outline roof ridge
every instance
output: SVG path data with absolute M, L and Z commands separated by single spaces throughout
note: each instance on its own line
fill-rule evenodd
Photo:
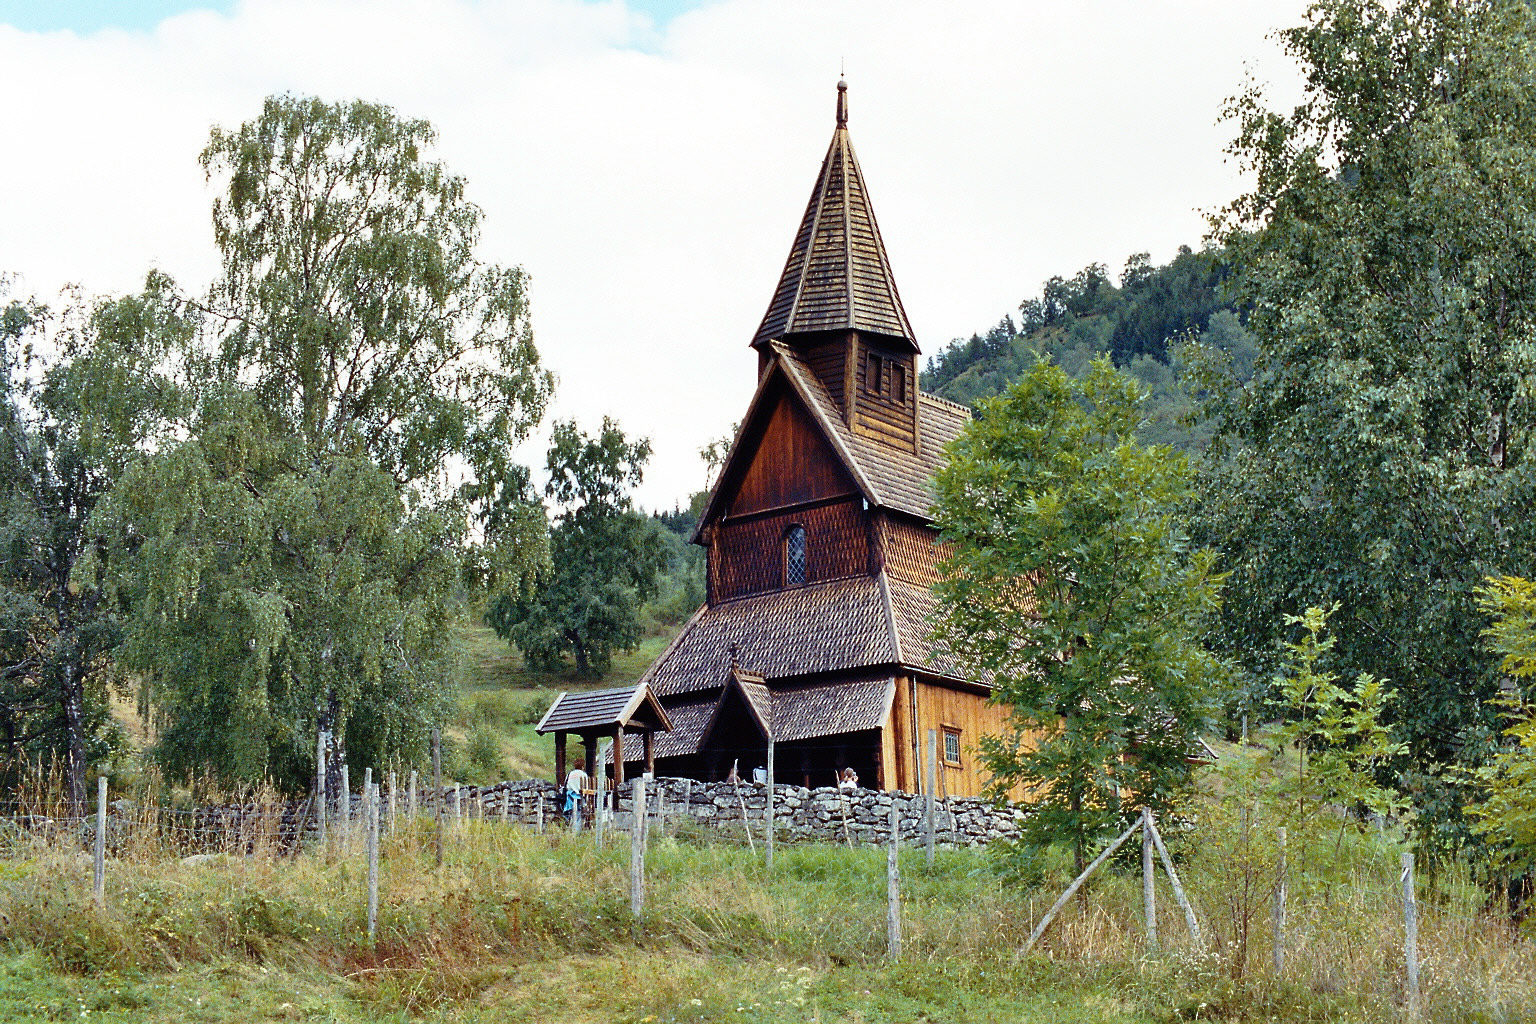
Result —
M 970 407 L 931 392 L 919 391 L 918 394 L 920 399 L 929 401 L 930 403 L 962 412 L 969 417 L 974 417 Z
M 886 620 L 896 664 L 903 665 L 907 663 L 896 622 L 894 602 L 890 587 L 890 582 L 886 571 L 883 566 L 877 576 L 886 615 Z

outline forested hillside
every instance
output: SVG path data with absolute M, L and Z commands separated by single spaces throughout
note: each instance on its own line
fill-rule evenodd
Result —
M 985 333 L 955 340 L 930 358 L 922 376 L 923 389 L 969 406 L 1002 391 L 1043 353 L 1075 378 L 1083 377 L 1093 357 L 1107 352 L 1117 365 L 1139 379 L 1149 391 L 1143 440 L 1188 450 L 1203 447 L 1211 434 L 1207 424 L 1195 422 L 1195 406 L 1178 384 L 1179 345 L 1193 341 L 1230 354 L 1237 377 L 1245 381 L 1251 375 L 1256 348 L 1225 288 L 1231 272 L 1219 249 L 1196 252 L 1186 246 L 1166 265 L 1153 267 L 1147 252 L 1130 256 L 1116 284 L 1103 264 L 1091 264 L 1069 278 L 1054 276 L 1045 282 L 1038 297 L 1023 300 L 1017 322 L 1009 315 Z

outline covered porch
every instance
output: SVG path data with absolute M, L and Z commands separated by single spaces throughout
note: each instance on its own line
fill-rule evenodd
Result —
M 625 782 L 625 733 L 630 733 L 632 743 L 636 737 L 642 745 L 645 770 L 653 773 L 655 761 L 655 734 L 672 732 L 672 720 L 645 682 L 632 686 L 572 693 L 562 692 L 535 728 L 538 735 L 555 734 L 556 786 L 563 786 L 567 773 L 567 737 L 574 734 L 582 744 L 587 771 L 596 771 L 599 738 L 613 739 L 614 785 Z

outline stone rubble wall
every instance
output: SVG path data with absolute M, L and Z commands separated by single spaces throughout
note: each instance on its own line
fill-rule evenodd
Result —
M 779 783 L 773 787 L 775 834 L 779 842 L 888 843 L 891 804 L 896 803 L 902 841 L 916 845 L 924 842 L 925 799 L 919 795 L 862 789 L 846 792 L 830 787 L 813 789 Z M 757 784 L 703 783 L 683 778 L 660 778 L 647 781 L 647 810 L 651 826 L 670 832 L 694 830 L 706 836 L 713 833 L 742 839 L 744 823 L 760 841 L 764 833 L 769 787 Z M 564 793 L 547 779 L 505 781 L 489 786 L 444 786 L 443 817 L 453 822 L 456 791 L 459 818 L 504 821 L 530 827 L 556 825 Z M 287 842 L 314 838 L 318 831 L 311 800 L 274 808 L 235 804 L 198 808 L 181 827 L 208 836 L 237 834 L 242 830 L 279 832 Z M 1022 809 L 972 798 L 949 798 L 935 801 L 935 842 L 943 846 L 977 846 L 1016 836 Z M 608 826 L 626 831 L 631 827 L 633 782 L 627 782 L 616 790 L 616 805 L 608 811 Z M 416 806 L 421 816 L 435 813 L 431 786 L 419 787 Z M 395 797 L 395 814 L 401 818 L 409 813 L 409 793 L 404 785 Z M 350 796 L 350 813 L 354 824 L 365 820 L 361 795 Z M 381 817 L 388 828 L 388 788 L 381 793 Z M 330 827 L 338 828 L 338 808 L 333 804 L 327 816 Z
M 852 842 L 858 844 L 888 842 L 891 803 L 896 802 L 903 841 L 922 842 L 926 799 L 920 795 L 860 789 L 845 793 L 831 787 L 813 789 L 778 783 L 773 787 L 775 833 L 783 841 Z M 652 823 L 673 830 L 682 827 L 741 834 L 744 819 L 757 835 L 762 835 L 768 800 L 768 786 L 754 784 L 704 783 L 682 778 L 658 778 L 647 782 L 647 811 Z M 1016 836 L 1022 811 L 1013 805 L 999 806 L 985 800 L 954 797 L 935 801 L 935 832 L 938 845 L 974 846 Z M 462 814 L 500 821 L 505 806 L 507 820 L 527 825 L 535 824 L 541 802 L 546 823 L 559 814 L 561 792 L 546 780 L 525 780 L 484 787 L 460 787 Z M 632 815 L 632 781 L 617 790 L 617 805 L 609 814 L 613 828 L 629 829 Z M 452 788 L 445 795 L 446 809 L 452 814 Z M 423 811 L 430 811 L 430 801 L 422 800 Z

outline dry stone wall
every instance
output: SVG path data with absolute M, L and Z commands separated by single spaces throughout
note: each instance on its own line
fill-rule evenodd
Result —
M 888 842 L 891 803 L 896 802 L 902 837 L 918 843 L 924 835 L 925 803 L 923 796 L 863 789 L 846 792 L 831 787 L 811 789 L 781 784 L 773 787 L 776 836 L 787 841 L 878 843 Z M 648 817 L 670 829 L 690 828 L 705 832 L 741 833 L 744 821 L 760 835 L 767 812 L 768 786 L 752 784 L 704 783 L 682 778 L 657 778 L 647 783 Z M 981 845 L 1017 835 L 1021 809 L 971 798 L 951 798 L 935 801 L 935 841 L 942 845 Z M 505 804 L 508 820 L 533 825 L 541 801 L 545 821 L 558 814 L 560 792 L 545 780 L 529 780 L 486 787 L 462 787 L 460 800 L 465 814 L 500 819 Z M 617 803 L 609 820 L 618 828 L 630 828 L 633 783 L 627 782 L 617 791 Z M 445 797 L 451 808 L 452 790 Z
M 780 842 L 888 843 L 891 804 L 896 803 L 903 841 L 916 844 L 924 841 L 925 803 L 923 796 L 862 789 L 845 792 L 832 787 L 811 789 L 783 784 L 773 787 L 775 835 Z M 702 783 L 683 778 L 658 778 L 647 783 L 647 808 L 651 826 L 670 832 L 690 831 L 741 838 L 745 829 L 762 838 L 770 788 L 757 784 Z M 548 780 L 515 780 L 487 786 L 445 786 L 442 798 L 444 820 L 485 819 L 534 827 L 561 819 L 561 791 Z M 276 834 L 286 846 L 318 835 L 312 800 L 279 807 L 229 804 L 183 812 L 188 819 L 174 827 L 189 834 L 188 846 L 204 845 L 248 831 Z M 935 842 L 944 846 L 976 846 L 1016 836 L 1023 810 L 1014 805 L 997 805 L 973 798 L 947 798 L 935 803 Z M 626 831 L 631 825 L 633 783 L 628 781 L 618 789 L 607 822 Z M 421 787 L 417 794 L 418 814 L 432 816 L 435 804 L 431 787 Z M 409 792 L 403 785 L 394 802 L 396 816 L 409 814 Z M 354 824 L 365 819 L 361 796 L 351 795 L 349 811 Z M 327 815 L 331 828 L 342 826 L 340 805 L 333 803 Z M 385 827 L 389 828 L 387 788 L 380 800 Z M 124 817 L 132 817 L 134 809 L 125 807 Z

